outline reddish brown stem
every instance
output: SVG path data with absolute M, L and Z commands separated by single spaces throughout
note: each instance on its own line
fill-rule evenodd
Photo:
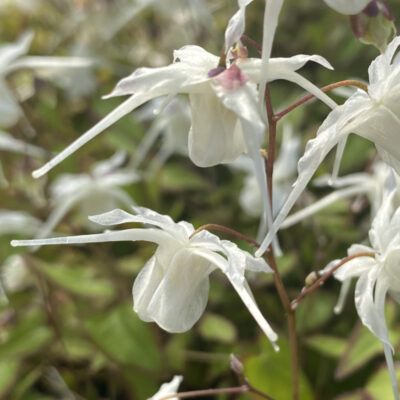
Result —
M 260 246 L 257 242 L 249 238 L 243 234 L 225 226 L 216 224 L 205 224 L 196 229 L 190 236 L 189 239 L 190 239 L 195 235 L 200 232 L 204 230 L 215 230 L 223 232 L 229 234 L 249 243 L 253 246 L 257 248 Z
M 343 80 L 345 81 L 336 82 L 321 88 L 322 91 L 325 92 L 332 90 L 339 87 L 348 86 L 354 86 L 359 88 L 368 93 L 368 88 L 366 84 L 356 80 Z M 314 98 L 315 97 L 313 94 L 309 94 L 298 101 L 289 107 L 282 111 L 274 115 L 275 121 L 278 121 L 283 117 L 290 112 L 301 105 Z
M 255 48 L 261 56 L 262 49 L 261 45 L 246 35 L 242 35 L 241 40 L 244 42 L 249 44 Z
M 274 271 L 274 281 L 282 304 L 286 312 L 288 328 L 291 358 L 292 392 L 292 396 L 293 400 L 299 400 L 299 368 L 298 349 L 296 329 L 295 313 L 291 306 L 291 303 L 276 264 L 275 256 L 271 245 L 266 255 L 269 265 Z M 273 210 L 273 172 L 275 157 L 277 126 L 278 120 L 275 115 L 273 109 L 269 86 L 267 83 L 265 91 L 265 100 L 269 126 L 268 125 L 269 136 L 266 166 L 267 184 L 268 188 L 271 211 Z
M 345 258 L 341 261 L 334 267 L 321 277 L 317 280 L 310 286 L 303 289 L 299 296 L 292 302 L 291 306 L 293 310 L 296 309 L 300 302 L 308 295 L 316 290 L 323 285 L 326 280 L 333 275 L 335 271 L 349 261 L 355 258 L 360 257 L 375 257 L 375 252 L 361 252 L 356 254 L 351 255 Z

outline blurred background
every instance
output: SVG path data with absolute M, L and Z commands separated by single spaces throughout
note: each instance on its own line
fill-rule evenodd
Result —
M 110 243 L 79 246 L 51 246 L 33 250 L 10 248 L 10 239 L 91 233 L 100 229 L 87 221 L 87 216 L 119 207 L 129 210 L 130 203 L 147 207 L 178 220 L 188 220 L 196 227 L 210 222 L 225 225 L 255 238 L 258 224 L 257 212 L 246 211 L 244 196 L 248 171 L 242 166 L 220 166 L 203 169 L 196 167 L 186 156 L 187 133 L 191 122 L 187 100 L 183 95 L 163 109 L 162 102 L 148 104 L 126 116 L 42 178 L 33 180 L 31 173 L 121 103 L 121 98 L 101 100 L 123 78 L 141 66 L 157 67 L 171 63 L 173 50 L 194 43 L 217 55 L 221 52 L 226 24 L 237 9 L 236 1 L 210 0 L 0 0 L 0 108 L 0 158 L 1 162 L 0 231 L 1 296 L 0 307 L 0 399 L 40 400 L 61 399 L 146 399 L 175 374 L 184 375 L 182 391 L 238 385 L 229 367 L 229 355 L 233 353 L 243 362 L 249 382 L 278 400 L 290 398 L 290 364 L 284 313 L 270 276 L 256 275 L 247 277 L 262 312 L 280 335 L 281 353 L 275 353 L 222 273 L 213 272 L 207 311 L 190 332 L 170 335 L 154 324 L 142 322 L 132 310 L 132 285 L 138 272 L 153 253 L 156 246 L 145 243 Z M 298 306 L 297 319 L 301 361 L 301 399 L 391 399 L 391 389 L 380 342 L 357 320 L 352 291 L 340 316 L 333 313 L 341 285 L 333 279 Z M 367 68 L 379 51 L 356 40 L 348 17 L 336 13 L 319 0 L 285 1 L 273 48 L 273 56 L 286 57 L 298 54 L 318 54 L 327 58 L 335 68 L 334 72 L 311 63 L 300 72 L 320 87 L 349 77 L 368 81 Z M 370 205 L 366 198 L 340 200 L 300 224 L 280 233 L 284 256 L 277 260 L 292 299 L 298 295 L 309 272 L 320 269 L 333 259 L 345 257 L 348 246 L 365 241 L 370 223 Z M 278 141 L 280 150 L 285 128 L 298 140 L 298 157 L 329 111 L 325 105 L 312 101 L 282 120 Z M 351 136 L 341 167 L 341 175 L 370 170 L 376 154 L 373 146 L 361 138 Z M 271 84 L 274 109 L 281 110 L 304 95 L 300 89 L 284 81 Z M 246 35 L 261 42 L 264 1 L 256 0 L 247 9 Z M 392 344 L 399 350 L 400 338 L 397 306 L 389 298 L 386 309 Z M 299 209 L 331 192 L 329 188 L 310 185 L 298 205 Z M 27 56 L 68 57 L 71 64 L 53 66 Z M 332 171 L 332 155 L 318 170 L 320 176 Z M 294 171 L 283 175 L 282 191 L 294 181 Z M 394 16 L 400 16 L 400 3 L 388 0 Z M 330 93 L 340 103 L 344 102 L 347 92 Z M 11 44 L 17 48 L 12 60 L 7 52 Z M 257 57 L 257 51 L 249 46 L 249 56 Z M 238 242 L 241 248 L 252 251 L 246 243 Z

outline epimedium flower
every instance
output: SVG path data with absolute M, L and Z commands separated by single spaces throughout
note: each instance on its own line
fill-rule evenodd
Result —
M 244 153 L 248 154 L 254 162 L 256 175 L 263 201 L 263 212 L 260 231 L 266 231 L 267 222 L 271 227 L 272 221 L 264 163 L 259 151 L 264 139 L 266 124 L 259 110 L 257 84 L 265 86 L 265 82 L 280 79 L 292 81 L 312 93 L 333 108 L 337 105 L 323 92 L 295 71 L 309 61 L 313 61 L 331 69 L 330 64 L 320 56 L 299 55 L 289 58 L 270 59 L 267 49 L 263 55 L 263 59 L 228 59 L 225 66 L 220 58 L 198 46 L 188 45 L 174 52 L 174 62 L 168 66 L 156 68 L 140 68 L 119 82 L 114 90 L 108 97 L 130 95 L 128 99 L 41 168 L 33 172 L 33 176 L 37 178 L 45 174 L 55 166 L 122 117 L 148 101 L 164 95 L 171 97 L 179 93 L 188 94 L 191 108 L 191 125 L 188 141 L 188 154 L 192 161 L 201 168 L 234 161 L 238 156 Z M 228 27 L 233 33 L 227 35 L 228 45 L 236 40 L 244 29 L 244 10 L 249 1 L 239 1 L 239 18 L 233 17 Z M 270 4 L 274 5 L 276 1 L 268 1 L 264 26 L 268 26 L 269 17 L 267 12 Z M 271 18 L 273 33 L 277 23 L 277 16 L 275 11 Z M 267 36 L 272 30 L 263 28 Z M 264 74 L 265 66 L 268 74 Z
M 395 400 L 399 399 L 397 383 L 392 354 L 394 350 L 390 342 L 386 324 L 384 310 L 385 299 L 388 292 L 398 303 L 400 299 L 400 208 L 394 208 L 393 202 L 398 190 L 395 178 L 391 176 L 386 182 L 383 194 L 383 201 L 373 221 L 369 234 L 369 240 L 372 247 L 358 244 L 352 245 L 348 250 L 348 256 L 363 252 L 368 252 L 375 254 L 374 258 L 365 256 L 353 258 L 335 271 L 333 276 L 347 286 L 351 278 L 358 278 L 355 290 L 355 303 L 358 314 L 362 322 L 383 344 L 386 361 L 389 369 Z M 335 266 L 338 261 L 333 261 L 326 267 L 325 271 Z
M 135 280 L 133 288 L 134 309 L 142 320 L 156 323 L 168 332 L 183 332 L 189 330 L 201 316 L 206 306 L 209 289 L 209 275 L 215 270 L 220 269 L 226 276 L 275 349 L 279 350 L 276 344 L 277 336 L 261 313 L 256 304 L 245 277 L 245 270 L 272 273 L 271 269 L 263 258 L 256 258 L 247 252 L 240 249 L 232 242 L 221 239 L 207 231 L 196 232 L 190 223 L 183 221 L 176 223 L 168 216 L 162 215 L 146 208 L 134 207 L 136 216 L 119 209 L 88 218 L 92 221 L 106 226 L 129 223 L 140 223 L 152 226 L 151 228 L 137 228 L 86 235 L 33 240 L 12 240 L 12 246 L 32 246 L 124 241 L 146 241 L 158 244 L 156 252 L 147 262 Z
M 110 158 L 104 161 L 96 163 L 92 168 L 91 173 L 75 174 L 64 174 L 59 176 L 50 186 L 50 202 L 53 208 L 47 220 L 36 234 L 36 238 L 42 238 L 48 236 L 67 213 L 72 209 L 76 207 L 80 208 L 80 214 L 85 216 L 103 212 L 118 206 L 124 206 L 130 208 L 134 203 L 131 197 L 120 187 L 137 182 L 140 178 L 138 174 L 133 170 L 129 168 L 121 168 L 126 160 L 126 154 L 123 152 L 117 152 Z M 97 230 L 98 225 L 91 224 L 87 226 L 91 230 Z
M 33 32 L 25 32 L 15 43 L 4 44 L 0 45 L 0 126 L 7 127 L 14 125 L 23 114 L 23 113 L 14 94 L 8 87 L 5 79 L 8 74 L 21 69 L 26 68 L 43 71 L 64 68 L 77 68 L 88 67 L 94 63 L 87 58 L 73 57 L 58 57 L 36 56 L 24 56 L 28 51 L 33 38 Z
M 336 145 L 344 144 L 349 134 L 354 133 L 367 139 L 374 143 L 381 158 L 399 173 L 400 169 L 400 146 L 396 145 L 398 141 L 398 131 L 400 127 L 400 110 L 399 106 L 400 90 L 400 57 L 396 54 L 400 41 L 399 35 L 388 46 L 384 54 L 377 57 L 371 64 L 369 68 L 369 78 L 368 93 L 360 89 L 355 93 L 342 105 L 333 110 L 327 117 L 319 129 L 316 137 L 307 143 L 305 151 L 298 164 L 298 177 L 289 196 L 275 220 L 272 228 L 255 254 L 261 255 L 266 249 L 294 204 L 321 163 L 332 148 Z
M 352 15 L 360 13 L 371 1 L 372 0 L 324 0 L 326 4 L 332 8 L 336 11 L 343 14 Z
M 158 400 L 170 395 L 175 394 L 177 393 L 179 386 L 181 383 L 183 379 L 183 377 L 179 375 L 175 375 L 171 381 L 169 382 L 164 383 L 161 385 L 159 390 L 151 397 L 147 400 Z M 177 400 L 176 396 L 175 398 L 171 398 L 171 400 Z

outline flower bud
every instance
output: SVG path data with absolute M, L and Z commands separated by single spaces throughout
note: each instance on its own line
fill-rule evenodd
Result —
M 350 17 L 353 31 L 358 39 L 363 43 L 373 45 L 378 48 L 382 54 L 385 50 L 388 43 L 393 39 L 396 34 L 396 28 L 394 23 L 394 19 L 386 0 L 372 0 L 361 13 Z

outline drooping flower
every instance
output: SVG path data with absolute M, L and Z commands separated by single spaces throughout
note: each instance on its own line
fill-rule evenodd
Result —
M 183 379 L 183 377 L 178 375 L 175 375 L 171 381 L 166 383 L 163 383 L 160 388 L 158 392 L 148 399 L 149 400 L 158 400 L 176 393 Z M 177 400 L 176 396 L 175 398 L 170 398 L 170 400 Z
M 344 14 L 351 15 L 360 13 L 371 1 L 372 0 L 324 0 L 326 4 L 338 12 Z
M 397 383 L 392 355 L 393 347 L 390 343 L 385 319 L 384 306 L 387 292 L 399 303 L 400 296 L 400 208 L 395 209 L 392 204 L 397 191 L 396 179 L 392 176 L 386 182 L 382 203 L 373 221 L 369 234 L 369 239 L 372 247 L 358 244 L 352 245 L 348 250 L 348 256 L 363 252 L 375 253 L 375 257 L 356 257 L 346 263 L 334 272 L 335 278 L 343 282 L 345 288 L 352 278 L 358 278 L 355 291 L 355 303 L 358 314 L 363 323 L 383 344 L 386 361 L 389 369 L 395 400 L 399 399 Z M 325 270 L 332 268 L 337 262 L 331 262 Z
M 349 134 L 354 133 L 374 142 L 378 152 L 382 159 L 400 173 L 400 150 L 398 132 L 400 128 L 400 110 L 399 106 L 400 90 L 400 57 L 395 54 L 400 43 L 399 35 L 389 45 L 385 53 L 377 57 L 371 64 L 369 68 L 369 80 L 368 93 L 360 89 L 354 94 L 342 105 L 331 112 L 318 130 L 316 138 L 310 140 L 307 144 L 305 152 L 298 164 L 298 178 L 294 185 L 293 189 L 274 222 L 273 226 L 256 254 L 261 255 L 266 249 L 294 204 L 321 163 L 332 148 L 337 144 L 344 143 Z
M 271 269 L 262 258 L 256 258 L 247 252 L 241 250 L 232 242 L 220 239 L 207 231 L 196 232 L 190 223 L 183 221 L 176 223 L 169 217 L 145 208 L 135 207 L 136 216 L 119 209 L 89 218 L 93 221 L 105 226 L 134 222 L 154 226 L 150 228 L 138 228 L 87 235 L 48 239 L 12 241 L 12 246 L 36 246 L 56 244 L 72 244 L 123 241 L 146 241 L 156 243 L 158 247 L 155 253 L 148 261 L 135 280 L 133 291 L 134 309 L 142 320 L 155 322 L 164 329 L 170 332 L 184 332 L 191 328 L 201 316 L 206 306 L 209 288 L 209 275 L 218 268 L 225 274 L 258 324 L 276 349 L 277 336 L 261 313 L 256 304 L 245 277 L 245 270 L 272 273 Z
M 14 95 L 7 85 L 5 78 L 10 73 L 24 68 L 44 70 L 44 69 L 65 68 L 80 68 L 92 65 L 92 61 L 88 59 L 76 57 L 56 57 L 34 56 L 23 56 L 28 52 L 33 36 L 33 32 L 25 32 L 16 43 L 8 44 L 4 44 L 0 46 L 0 127 L 9 127 L 15 124 L 23 113 Z
M 67 213 L 73 208 L 78 206 L 80 210 L 80 214 L 86 217 L 89 215 L 97 214 L 122 205 L 129 208 L 135 203 L 130 197 L 120 186 L 128 185 L 136 182 L 140 179 L 136 172 L 128 168 L 120 168 L 126 159 L 125 153 L 121 152 L 117 152 L 109 159 L 95 164 L 92 169 L 91 173 L 77 174 L 65 174 L 61 175 L 54 181 L 50 187 L 50 202 L 53 207 L 53 210 L 47 220 L 36 234 L 35 238 L 43 238 L 48 236 Z M 97 228 L 96 224 L 91 224 L 87 227 L 92 230 Z

